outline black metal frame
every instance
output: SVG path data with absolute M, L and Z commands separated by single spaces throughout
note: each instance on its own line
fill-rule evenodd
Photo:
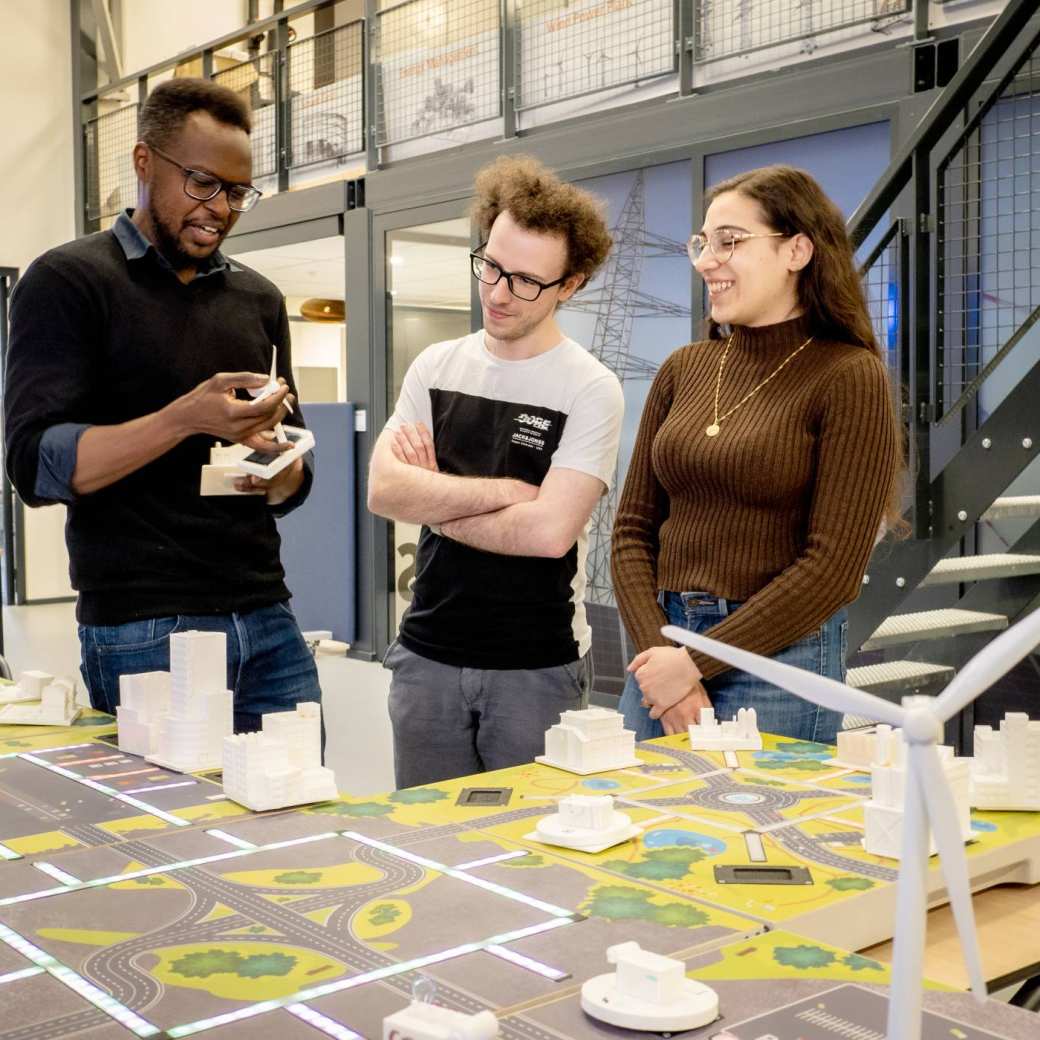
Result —
M 23 506 L 16 496 L 5 467 L 2 477 L 2 492 L 0 496 L 0 519 L 3 529 L 2 600 L 4 605 L 13 605 L 24 601 L 24 541 L 20 536 L 22 526 Z M 9 322 L 9 306 L 10 298 L 19 277 L 19 269 L 10 267 L 0 267 L 0 390 L 6 385 L 6 369 Z M 2 618 L 0 619 L 0 656 L 4 653 Z

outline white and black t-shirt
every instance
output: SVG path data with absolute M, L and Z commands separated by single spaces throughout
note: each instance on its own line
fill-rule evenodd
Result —
M 422 421 L 432 432 L 440 471 L 470 477 L 514 478 L 539 486 L 550 468 L 566 468 L 590 474 L 609 486 L 614 475 L 624 402 L 617 376 L 574 341 L 565 338 L 557 347 L 525 361 L 504 361 L 486 350 L 483 331 L 427 347 L 408 370 L 389 429 Z M 584 610 L 587 527 L 571 550 L 559 559 L 487 553 L 437 535 L 424 525 L 418 542 L 413 600 L 401 624 L 400 641 L 416 654 L 453 666 L 494 669 L 544 668 L 572 662 L 587 653 L 592 641 Z

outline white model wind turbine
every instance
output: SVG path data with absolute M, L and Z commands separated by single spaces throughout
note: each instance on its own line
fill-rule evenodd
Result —
M 901 706 L 832 680 L 670 625 L 661 629 L 666 637 L 754 675 L 830 710 L 869 717 L 902 728 L 908 748 L 901 860 L 898 882 L 891 992 L 887 1030 L 888 1040 L 919 1040 L 921 1033 L 922 965 L 926 922 L 929 828 L 934 836 L 974 995 L 981 1003 L 986 996 L 974 922 L 968 869 L 954 803 L 936 747 L 944 724 L 1040 644 L 1040 611 L 1034 612 L 992 641 L 959 672 L 938 697 L 916 695 L 903 698 Z

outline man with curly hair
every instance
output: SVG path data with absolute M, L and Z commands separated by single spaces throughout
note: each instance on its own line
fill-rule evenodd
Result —
M 624 400 L 617 376 L 559 329 L 555 310 L 593 277 L 612 245 L 597 198 L 562 181 L 533 158 L 501 158 L 478 172 L 472 216 L 486 242 L 470 256 L 483 314 L 483 330 L 426 348 L 408 370 L 396 408 L 372 451 L 368 508 L 387 518 L 423 525 L 418 545 L 413 599 L 383 663 L 392 671 L 390 702 L 397 785 L 407 787 L 530 761 L 544 749 L 544 733 L 564 711 L 586 706 L 591 680 L 588 658 L 591 636 L 583 605 L 588 519 L 614 474 Z

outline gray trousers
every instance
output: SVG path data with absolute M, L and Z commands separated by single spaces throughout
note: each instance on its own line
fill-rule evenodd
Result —
M 417 655 L 395 640 L 382 661 L 392 673 L 389 698 L 389 712 L 393 730 L 395 779 L 399 789 L 530 762 L 544 751 L 544 732 L 559 721 L 561 712 L 586 707 L 592 678 L 587 657 L 556 667 L 526 670 L 487 670 L 451 666 Z

